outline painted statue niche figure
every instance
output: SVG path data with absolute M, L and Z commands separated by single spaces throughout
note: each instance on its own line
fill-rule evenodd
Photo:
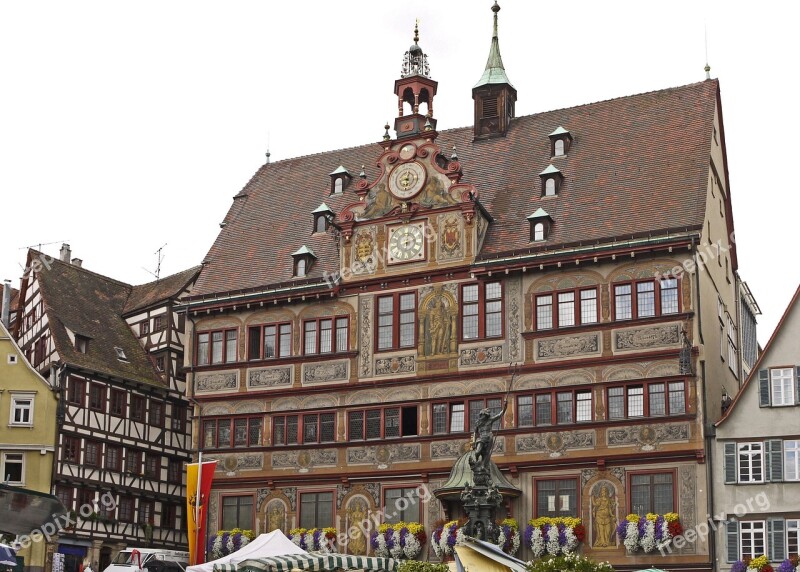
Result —
M 603 485 L 600 490 L 599 494 L 592 495 L 592 515 L 594 524 L 595 532 L 593 548 L 605 548 L 614 547 L 613 537 L 615 532 L 615 524 L 616 500 L 609 494 L 608 485 Z
M 355 555 L 366 555 L 366 538 L 364 528 L 364 522 L 367 516 L 367 509 L 365 503 L 355 500 L 347 510 L 347 516 L 349 521 L 348 534 L 348 553 Z
M 430 356 L 435 355 L 449 353 L 450 340 L 451 336 L 451 322 L 450 317 L 443 303 L 441 296 L 436 296 L 430 304 L 426 320 L 426 355 Z
M 388 213 L 393 207 L 392 197 L 387 190 L 385 183 L 379 183 L 368 192 L 366 199 L 366 206 L 360 218 L 367 219 L 378 218 Z
M 492 429 L 492 425 L 504 415 L 507 409 L 508 403 L 507 398 L 504 402 L 502 410 L 497 414 L 492 417 L 489 409 L 485 408 L 480 411 L 473 434 L 473 452 L 470 460 L 470 464 L 474 471 L 476 467 L 482 467 L 487 473 L 494 443 L 494 437 Z
M 283 528 L 283 523 L 284 519 L 282 506 L 277 502 L 273 507 L 268 514 L 268 532 L 279 530 Z

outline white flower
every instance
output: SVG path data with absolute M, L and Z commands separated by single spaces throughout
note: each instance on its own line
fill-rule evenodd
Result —
M 414 559 L 418 556 L 421 551 L 422 547 L 415 535 L 414 535 L 409 532 L 405 538 L 405 543 L 404 552 L 405 556 L 409 559 Z
M 562 548 L 563 553 L 567 555 L 573 553 L 578 546 L 579 542 L 574 532 L 574 528 L 570 526 L 565 528 L 566 544 Z
M 558 539 L 559 533 L 558 526 L 552 525 L 547 533 L 547 550 L 548 554 L 553 555 L 558 555 L 560 551 L 560 545 Z
M 639 546 L 639 540 L 638 523 L 632 522 L 629 521 L 626 528 L 626 536 L 624 542 L 625 547 L 628 551 L 633 552 L 637 550 Z
M 541 530 L 540 528 L 534 528 L 532 532 L 530 544 L 535 557 L 538 558 L 544 554 L 545 550 L 545 545 Z
M 646 553 L 652 552 L 656 548 L 655 531 L 655 525 L 654 521 L 647 520 L 645 524 L 645 532 L 643 536 L 640 540 L 640 544 Z
M 376 539 L 377 547 L 374 554 L 378 557 L 384 557 L 384 558 L 389 556 L 389 552 L 386 544 L 385 533 L 378 533 Z
M 403 549 L 400 543 L 400 529 L 394 529 L 392 534 L 393 540 L 393 545 L 390 551 L 392 558 L 399 558 L 403 553 Z

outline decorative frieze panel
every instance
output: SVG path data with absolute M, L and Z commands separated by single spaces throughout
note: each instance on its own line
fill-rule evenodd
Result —
M 375 376 L 388 375 L 393 375 L 409 373 L 414 373 L 416 370 L 416 359 L 414 355 L 408 355 L 404 356 L 396 356 L 385 358 L 375 359 Z
M 372 318 L 373 306 L 373 296 L 364 296 L 360 298 L 359 317 L 359 325 L 360 329 L 359 336 L 359 352 L 360 356 L 359 363 L 359 377 L 371 377 L 373 373 L 372 348 L 373 346 Z
M 421 458 L 421 449 L 419 444 L 418 444 L 379 446 L 352 447 L 347 449 L 347 465 L 374 465 L 381 470 L 387 468 L 393 463 L 419 461 Z
M 614 476 L 623 487 L 625 482 L 625 469 L 621 467 L 610 467 L 605 469 L 604 473 L 606 473 Z M 596 469 L 583 469 L 581 472 L 581 489 L 584 489 L 589 481 L 601 472 Z
M 206 460 L 214 460 L 218 461 L 215 470 L 227 473 L 229 475 L 234 475 L 237 471 L 258 470 L 263 469 L 263 455 L 258 453 L 238 453 L 240 454 L 220 455 L 209 455 Z
M 536 356 L 539 360 L 568 358 L 590 354 L 600 354 L 600 340 L 598 334 L 580 335 L 540 339 L 536 341 Z
M 695 466 L 691 465 L 685 465 L 680 467 L 679 472 L 679 499 L 681 522 L 685 530 L 690 530 L 694 528 L 697 522 L 696 511 L 696 495 L 697 487 Z M 680 553 L 696 553 L 697 543 L 690 543 L 686 542 Z
M 503 345 L 496 345 L 494 346 L 481 346 L 473 348 L 461 349 L 459 357 L 459 365 L 464 366 L 473 366 L 501 362 L 503 357 Z
M 437 257 L 437 261 L 462 260 L 464 253 L 463 219 L 460 215 L 452 212 L 438 215 L 437 220 L 438 224 Z
M 248 370 L 248 381 L 247 379 L 248 388 L 272 388 L 287 387 L 293 385 L 293 368 L 290 366 L 279 366 L 266 368 L 252 369 Z
M 459 457 L 464 453 L 470 449 L 470 441 L 452 440 L 431 443 L 431 458 L 435 460 L 440 459 L 455 458 Z
M 627 427 L 607 429 L 607 441 L 609 446 L 636 446 L 645 451 L 651 451 L 657 449 L 660 444 L 666 442 L 677 442 L 688 441 L 690 436 L 690 428 L 688 423 L 677 423 L 673 424 L 641 425 Z
M 283 495 L 289 500 L 290 506 L 292 512 L 296 511 L 297 487 L 286 487 L 282 489 Z
M 563 432 L 541 433 L 516 437 L 516 451 L 519 453 L 546 453 L 553 458 L 564 456 L 569 449 L 590 449 L 595 447 L 596 440 L 595 431 L 571 431 L 569 432 Z
M 349 379 L 349 360 L 342 360 L 342 361 L 319 363 L 307 363 L 302 366 L 302 371 L 303 385 L 310 385 L 346 381 Z
M 334 449 L 314 449 L 316 450 L 288 451 L 281 451 L 272 453 L 272 469 L 278 469 L 291 468 L 296 469 L 300 473 L 306 473 L 315 467 L 336 466 L 338 461 L 337 451 Z
M 341 484 L 337 484 L 337 501 L 336 503 L 337 509 L 341 509 L 344 498 L 352 492 L 360 492 L 369 494 L 371 497 L 375 506 L 381 506 L 380 495 L 380 483 L 370 482 L 368 483 L 363 483 L 353 486 Z
M 614 334 L 614 349 L 620 351 L 649 349 L 658 347 L 679 345 L 681 341 L 679 324 L 668 324 L 642 328 L 634 328 L 616 331 Z
M 195 388 L 196 392 L 208 392 L 234 390 L 238 388 L 238 372 L 215 372 L 213 373 L 197 373 L 195 376 Z
M 514 361 L 521 360 L 521 340 L 520 333 L 522 320 L 520 311 L 521 305 L 521 287 L 520 278 L 507 280 L 507 307 L 509 360 Z

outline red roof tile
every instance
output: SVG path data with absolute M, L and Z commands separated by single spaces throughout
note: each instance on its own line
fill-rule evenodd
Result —
M 462 182 L 476 185 L 481 202 L 494 219 L 479 257 L 485 259 L 504 253 L 531 248 L 528 216 L 542 206 L 555 221 L 547 245 L 596 241 L 679 228 L 696 228 L 703 224 L 714 113 L 718 98 L 718 81 L 710 81 L 516 118 L 505 137 L 474 141 L 472 127 L 441 131 L 436 142 L 446 151 L 455 143 L 464 173 Z M 339 269 L 333 236 L 313 233 L 313 212 L 323 201 L 336 213 L 357 200 L 352 183 L 342 195 L 330 196 L 330 172 L 341 164 L 351 172 L 359 172 L 361 164 L 374 165 L 383 148 L 373 144 L 276 162 L 262 166 L 235 199 L 225 219 L 225 225 L 210 250 L 192 296 L 198 296 L 292 282 L 292 252 L 307 244 L 319 258 L 306 280 Z M 540 174 L 552 162 L 565 177 L 558 197 L 542 198 Z M 551 159 L 549 134 L 561 125 L 571 133 L 574 142 L 566 156 Z M 375 167 L 367 170 L 370 181 L 376 176 Z

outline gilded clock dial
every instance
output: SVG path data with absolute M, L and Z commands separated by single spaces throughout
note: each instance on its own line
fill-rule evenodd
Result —
M 425 168 L 419 162 L 411 162 L 398 165 L 390 174 L 388 182 L 391 193 L 396 197 L 403 200 L 411 198 L 420 192 L 425 182 L 426 176 Z
M 415 260 L 419 260 L 424 258 L 424 231 L 421 223 L 404 225 L 391 229 L 388 247 L 390 263 L 403 262 Z

